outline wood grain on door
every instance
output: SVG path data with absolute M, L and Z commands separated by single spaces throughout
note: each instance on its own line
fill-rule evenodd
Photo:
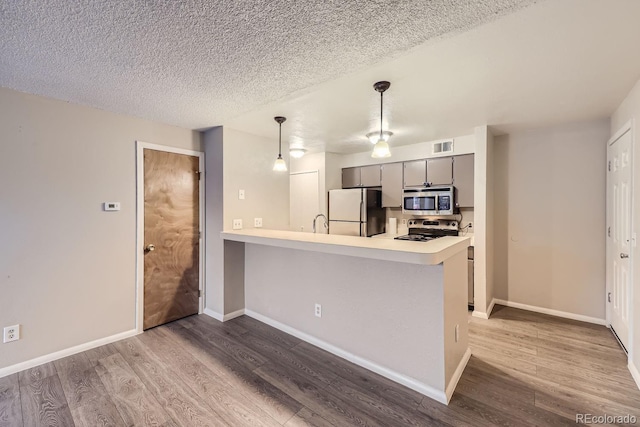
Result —
M 144 201 L 145 205 L 144 223 L 145 254 L 144 263 L 144 317 L 143 328 L 148 329 L 198 312 L 199 302 L 199 157 L 144 149 Z

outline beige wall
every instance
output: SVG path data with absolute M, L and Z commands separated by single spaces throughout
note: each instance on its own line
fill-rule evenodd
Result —
M 232 219 L 243 219 L 243 228 L 254 228 L 254 218 L 259 217 L 263 219 L 263 228 L 276 229 L 289 229 L 289 172 L 276 172 L 272 170 L 278 148 L 277 139 L 263 138 L 225 127 L 216 127 L 205 132 L 204 137 L 206 171 L 206 249 L 207 253 L 206 290 L 206 302 L 205 309 L 207 313 L 221 319 L 225 315 L 244 308 L 244 277 L 240 274 L 235 274 L 244 268 L 244 249 L 236 245 L 224 243 L 220 236 L 220 231 L 232 229 Z M 245 190 L 245 200 L 240 200 L 237 194 L 240 189 Z M 285 146 L 283 150 L 285 159 L 290 166 Z
M 632 220 L 633 233 L 640 236 L 640 138 L 638 134 L 640 121 L 640 79 L 613 115 L 611 119 L 611 136 L 624 126 L 630 119 L 634 121 L 633 137 L 634 175 L 633 213 Z M 636 370 L 640 369 L 640 256 L 635 255 L 635 249 L 632 255 L 633 261 L 633 296 L 631 313 L 632 317 L 630 328 L 630 357 Z M 635 381 L 640 381 L 638 377 Z
M 18 323 L 22 325 L 22 340 L 0 345 L 0 369 L 44 355 L 135 329 L 136 258 L 136 140 L 195 150 L 201 150 L 200 133 L 192 131 L 50 99 L 0 89 L 0 232 L 0 327 Z M 101 204 L 106 201 L 120 201 L 123 208 L 118 212 L 104 212 Z
M 566 125 L 495 137 L 495 263 L 495 297 L 504 300 L 601 319 L 605 318 L 605 187 L 606 142 L 609 137 L 609 124 L 607 119 Z

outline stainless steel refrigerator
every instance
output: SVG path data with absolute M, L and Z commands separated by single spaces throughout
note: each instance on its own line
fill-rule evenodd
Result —
M 386 217 L 385 210 L 381 204 L 381 191 L 375 189 L 357 188 L 355 189 L 338 189 L 329 191 L 329 234 L 347 235 L 368 237 L 385 232 L 385 221 Z

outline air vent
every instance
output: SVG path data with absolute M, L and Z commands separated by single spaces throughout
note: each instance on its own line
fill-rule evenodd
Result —
M 453 142 L 451 139 L 450 141 L 434 142 L 432 148 L 432 154 L 436 154 L 451 153 L 453 152 Z

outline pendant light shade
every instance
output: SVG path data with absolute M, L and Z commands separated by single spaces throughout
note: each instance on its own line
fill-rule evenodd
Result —
M 273 118 L 279 125 L 279 153 L 277 158 L 274 164 L 273 170 L 280 172 L 287 172 L 287 167 L 286 163 L 282 157 L 281 142 L 281 131 L 282 123 L 287 120 L 285 117 L 277 116 Z
M 379 81 L 374 84 L 374 89 L 380 93 L 380 130 L 371 156 L 374 158 L 384 158 L 392 156 L 387 141 L 392 134 L 390 131 L 383 131 L 383 94 L 390 86 L 390 82 L 386 81 Z M 372 142 L 376 141 L 373 134 L 368 134 L 367 136 Z

